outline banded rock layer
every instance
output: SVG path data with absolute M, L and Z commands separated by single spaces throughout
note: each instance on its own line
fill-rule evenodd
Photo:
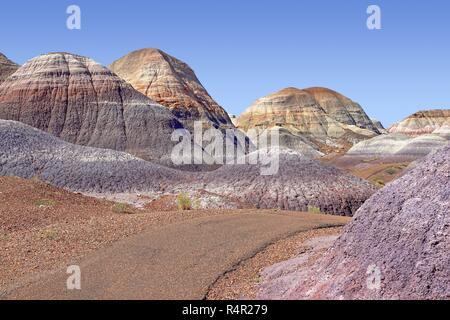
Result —
M 427 134 L 413 138 L 400 134 L 387 134 L 364 141 L 360 142 L 349 150 L 346 155 L 351 156 L 382 156 L 380 157 L 393 156 L 421 157 L 428 154 L 433 150 L 446 145 L 449 140 L 441 135 L 435 134 Z
M 20 67 L 18 65 L 10 60 L 4 55 L 0 52 L 0 84 L 3 82 Z
M 170 137 L 174 129 L 183 127 L 169 111 L 133 89 L 130 85 L 107 69 L 88 58 L 66 53 L 52 53 L 37 57 L 29 61 L 4 82 L 0 86 L 0 118 L 19 121 L 48 132 L 69 142 L 82 145 L 125 151 L 147 160 L 156 161 L 167 158 L 173 147 Z
M 188 192 L 192 194 L 207 194 L 207 197 L 218 197 L 228 203 L 238 203 L 260 208 L 276 208 L 294 210 L 320 209 L 324 212 L 339 215 L 352 215 L 375 190 L 369 183 L 334 168 L 306 158 L 292 151 L 279 154 L 279 171 L 269 176 L 261 176 L 261 165 L 226 165 L 215 171 L 203 173 L 191 173 L 168 168 L 142 160 L 126 153 L 71 144 L 45 132 L 15 121 L 0 120 L 0 176 L 18 176 L 24 178 L 36 177 L 58 187 L 63 187 L 74 191 L 108 195 L 115 194 L 145 194 L 151 196 L 172 195 Z
M 158 49 L 142 49 L 131 53 L 123 57 L 111 64 L 110 69 L 129 83 L 137 90 L 160 104 L 169 108 L 188 128 L 192 130 L 194 121 L 202 121 L 208 126 L 213 126 L 223 128 L 235 128 L 225 110 L 221 106 L 217 104 L 202 85 L 192 69 L 185 63 Z
M 398 123 L 393 125 L 389 130 L 389 133 L 397 133 L 415 137 L 425 134 L 430 134 L 445 127 L 450 128 L 450 109 L 437 109 L 435 110 L 419 111 L 410 116 Z
M 359 141 L 380 135 L 378 128 L 366 114 L 360 105 L 338 93 L 325 88 L 311 88 L 302 90 L 295 88 L 288 88 L 259 99 L 238 118 L 238 127 L 246 131 L 253 128 L 265 129 L 282 128 L 291 133 L 292 137 L 285 140 L 290 142 L 281 145 L 298 151 L 303 152 L 311 147 L 317 151 L 325 153 L 346 150 Z
M 450 110 L 432 110 L 428 111 L 421 111 L 416 113 L 390 128 L 388 134 L 376 137 L 359 143 L 354 146 L 348 151 L 347 155 L 352 156 L 373 156 L 371 155 L 382 156 L 410 157 L 417 158 L 422 157 L 428 154 L 432 151 L 444 146 L 450 141 Z

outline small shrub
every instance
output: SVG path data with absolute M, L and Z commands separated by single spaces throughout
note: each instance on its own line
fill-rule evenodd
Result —
M 47 199 L 41 199 L 37 201 L 36 202 L 36 206 L 40 208 L 47 207 L 52 207 L 56 205 L 56 201 Z
M 9 240 L 9 238 L 8 234 L 4 233 L 0 233 L 0 241 L 5 240 L 3 241 Z
M 114 203 L 113 209 L 112 207 L 113 212 L 121 214 L 134 214 L 135 212 L 131 206 L 125 203 L 116 203 L 115 205 Z
M 321 214 L 322 213 L 320 208 L 310 205 L 308 205 L 308 212 L 311 213 Z
M 259 284 L 263 281 L 263 277 L 259 274 L 257 275 L 253 278 L 253 281 L 255 284 Z
M 390 174 L 388 175 L 393 175 L 397 173 L 397 169 L 395 168 L 388 168 L 386 171 L 386 173 Z
M 378 158 L 374 157 L 376 158 L 371 158 L 362 160 L 363 163 L 368 163 L 373 162 L 378 160 Z
M 56 239 L 58 236 L 58 232 L 56 230 L 52 229 L 45 229 L 40 232 L 40 235 L 41 239 L 50 240 L 56 240 Z
M 384 187 L 385 186 L 385 182 L 382 180 L 379 179 L 375 181 L 375 184 L 380 187 Z
M 30 180 L 33 182 L 37 183 L 41 183 L 42 181 L 39 176 L 40 175 L 34 175 Z
M 177 196 L 177 203 L 178 209 L 184 211 L 193 209 L 192 202 L 190 198 L 187 194 L 183 193 L 182 193 Z

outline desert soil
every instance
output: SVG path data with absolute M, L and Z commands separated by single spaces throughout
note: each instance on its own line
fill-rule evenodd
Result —
M 250 259 L 243 261 L 231 271 L 225 274 L 214 283 L 211 287 L 207 295 L 207 300 L 251 300 L 258 299 L 261 292 L 261 286 L 265 285 L 267 281 L 264 277 L 264 271 L 278 264 L 308 253 L 311 249 L 307 243 L 314 239 L 320 239 L 331 236 L 337 236 L 341 234 L 343 227 L 326 228 L 306 231 L 276 242 L 258 253 Z M 306 267 L 316 260 L 323 254 L 324 250 L 320 250 L 309 258 L 306 264 L 301 267 Z
M 128 296 L 134 298 L 203 298 L 215 281 L 242 261 L 252 257 L 272 243 L 296 233 L 320 228 L 344 225 L 349 219 L 324 215 L 272 210 L 250 210 L 155 211 L 155 207 L 138 209 L 104 200 L 87 197 L 50 186 L 41 182 L 10 177 L 0 177 L 0 259 L 2 267 L 0 271 L 0 294 L 9 299 L 8 292 L 37 283 L 38 290 L 16 292 L 16 297 L 29 298 L 44 298 L 43 291 L 52 296 L 52 277 L 39 281 L 56 270 L 63 270 L 70 263 L 75 262 L 86 267 L 92 276 L 92 290 L 79 298 L 108 297 L 120 298 Z M 102 278 L 104 271 L 101 267 L 117 265 L 117 259 L 133 252 L 135 262 L 127 267 L 134 268 L 144 259 L 156 269 L 148 270 L 154 274 L 159 272 L 160 288 L 165 286 L 164 275 L 179 276 L 181 286 L 185 280 L 192 288 L 177 289 L 177 284 L 167 287 L 164 292 L 148 292 L 143 289 L 144 295 L 136 296 L 132 288 L 123 288 L 129 279 L 113 273 L 113 281 L 122 281 L 116 291 L 105 293 L 103 281 L 112 280 Z M 199 259 L 198 266 L 192 268 L 192 274 L 186 273 L 186 267 L 176 258 L 180 256 L 186 256 L 186 265 Z M 158 253 L 169 253 L 156 256 L 146 251 L 150 243 Z M 124 266 L 123 272 L 132 272 Z M 192 284 L 187 279 L 196 279 Z M 47 287 L 40 286 L 45 282 Z M 142 277 L 146 276 L 144 269 Z
M 409 159 L 405 157 L 396 159 L 392 158 L 381 159 L 376 157 L 343 157 L 340 155 L 330 155 L 320 160 L 325 163 L 329 163 L 341 169 L 358 177 L 371 182 L 380 189 L 387 184 L 399 178 L 407 171 L 408 167 L 413 161 L 413 159 Z
M 14 283 L 19 279 L 53 268 L 57 265 L 74 258 L 80 257 L 101 247 L 108 245 L 142 231 L 149 227 L 157 227 L 194 218 L 221 214 L 221 211 L 182 211 L 162 212 L 144 209 L 137 209 L 108 201 L 84 196 L 53 187 L 44 183 L 12 177 L 0 177 L 0 248 L 0 260 L 2 267 L 0 271 L 0 288 L 4 288 Z

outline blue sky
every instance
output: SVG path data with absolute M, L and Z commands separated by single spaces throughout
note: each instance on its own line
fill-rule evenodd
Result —
M 450 0 L 411 1 L 353 0 L 149 0 L 108 1 L 104 0 L 54 0 L 30 1 L 16 0 L 2 3 L 0 15 L 0 51 L 20 64 L 39 54 L 55 51 L 66 51 L 88 56 L 105 65 L 136 49 L 147 47 L 157 47 L 189 64 L 212 96 L 230 113 L 239 114 L 257 98 L 289 86 L 299 87 L 324 86 L 340 92 L 361 104 L 370 116 L 380 119 L 387 126 L 420 109 L 439 108 L 450 108 Z M 66 28 L 66 8 L 71 4 L 80 5 L 82 12 L 82 30 L 72 32 Z M 380 5 L 382 12 L 382 30 L 371 31 L 366 28 L 366 10 L 369 4 Z

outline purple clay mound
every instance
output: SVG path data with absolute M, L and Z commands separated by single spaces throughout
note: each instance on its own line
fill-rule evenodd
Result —
M 450 299 L 450 144 L 442 149 L 432 153 L 404 176 L 385 187 L 368 200 L 357 212 L 353 220 L 345 229 L 344 233 L 335 243 L 322 260 L 298 279 L 297 288 L 290 298 L 299 299 Z M 370 277 L 379 274 L 378 280 Z

